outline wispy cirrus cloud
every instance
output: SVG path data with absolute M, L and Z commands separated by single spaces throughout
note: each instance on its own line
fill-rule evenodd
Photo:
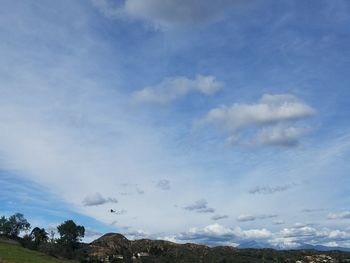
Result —
M 164 105 L 169 103 L 194 91 L 207 95 L 211 95 L 215 93 L 221 89 L 224 84 L 216 79 L 214 76 L 209 75 L 205 76 L 201 75 L 197 75 L 195 79 L 190 79 L 186 77 L 180 76 L 173 77 L 164 79 L 158 84 L 154 86 L 146 87 L 133 93 L 133 97 L 135 101 L 156 104 L 160 105 Z
M 186 77 L 178 77 L 166 78 L 158 84 L 154 86 L 146 87 L 140 90 L 133 93 L 133 97 L 135 101 L 139 102 L 155 104 L 161 105 L 165 105 L 173 101 L 186 95 L 191 92 L 198 92 L 208 96 L 213 94 L 220 90 L 223 86 L 223 83 L 219 81 L 213 76 L 210 75 L 206 76 L 201 75 L 197 75 L 195 79 L 190 79 Z
M 233 8 L 238 7 L 245 1 L 237 0 L 219 0 L 214 2 L 206 0 L 199 1 L 195 0 L 182 0 L 178 1 L 174 0 L 169 0 L 165 1 L 159 0 L 146 0 L 142 1 L 136 0 L 127 0 L 122 4 L 112 0 L 93 0 L 94 5 L 106 16 L 112 18 L 128 18 L 140 20 L 148 22 L 156 28 L 163 30 L 169 30 L 176 29 L 198 25 L 205 24 L 222 19 L 227 12 Z

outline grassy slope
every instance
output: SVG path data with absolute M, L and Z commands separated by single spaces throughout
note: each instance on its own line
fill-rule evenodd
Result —
M 26 249 L 18 245 L 0 242 L 0 263 L 74 263 L 76 262 L 72 261 L 61 260 L 51 257 L 39 252 L 31 250 Z

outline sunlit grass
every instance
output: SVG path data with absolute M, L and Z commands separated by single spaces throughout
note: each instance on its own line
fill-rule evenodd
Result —
M 75 261 L 62 260 L 51 257 L 39 252 L 27 249 L 15 244 L 11 244 L 0 242 L 0 263 L 72 263 Z

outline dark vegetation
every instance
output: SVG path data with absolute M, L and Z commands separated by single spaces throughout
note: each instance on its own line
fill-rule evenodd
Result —
M 24 247 L 32 250 L 36 250 L 46 254 L 57 258 L 61 258 L 81 260 L 85 259 L 85 255 L 81 254 L 83 250 L 81 250 L 82 246 L 81 240 L 84 236 L 85 232 L 85 228 L 82 226 L 76 225 L 74 221 L 70 220 L 65 221 L 57 227 L 57 233 L 59 234 L 59 238 L 54 237 L 54 232 L 50 233 L 50 238 L 48 233 L 44 228 L 34 227 L 31 231 L 31 226 L 21 213 L 17 213 L 7 218 L 3 215 L 0 219 L 0 238 L 7 240 L 12 240 L 18 242 Z M 20 238 L 20 233 L 26 233 Z
M 294 262 L 350 262 L 350 253 L 338 251 L 294 250 L 279 251 L 271 249 L 240 249 L 232 247 L 224 246 L 210 248 L 206 246 L 194 244 L 177 244 L 169 241 L 144 239 L 132 241 L 120 234 L 110 233 L 101 237 L 89 244 L 84 244 L 81 241 L 85 233 L 85 228 L 76 224 L 73 220 L 68 220 L 64 222 L 57 227 L 57 233 L 60 237 L 56 238 L 54 232 L 49 233 L 43 228 L 35 227 L 32 229 L 30 225 L 23 215 L 18 213 L 7 218 L 3 216 L 0 219 L 0 263 L 4 260 L 7 262 L 67 262 L 58 260 L 63 259 L 72 259 L 81 262 L 182 262 L 190 263 L 191 262 L 203 262 L 220 263 L 229 262 L 233 263 L 237 262 L 241 263 L 250 262 Z M 7 260 L 3 257 L 5 252 L 9 257 L 12 252 L 14 254 L 11 260 Z M 22 259 L 30 256 L 37 257 L 32 261 Z M 20 243 L 24 248 L 17 247 L 19 246 L 14 244 Z M 21 254 L 24 258 L 19 258 Z M 43 260 L 43 256 L 48 257 Z M 18 236 L 22 233 L 22 237 Z
M 19 244 L 12 240 L 8 240 L 0 239 L 0 263 L 78 263 L 77 261 L 73 261 L 65 259 L 61 259 L 55 258 L 41 252 L 24 248 Z

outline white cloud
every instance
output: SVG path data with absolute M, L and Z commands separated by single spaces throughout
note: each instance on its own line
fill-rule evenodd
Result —
M 149 233 L 141 229 L 139 229 L 135 230 L 127 227 L 128 228 L 125 228 L 124 234 L 127 238 L 132 240 L 148 238 L 153 238 L 153 236 Z
M 257 103 L 249 104 L 234 104 L 228 107 L 224 106 L 210 110 L 207 115 L 200 123 L 204 124 L 209 123 L 214 124 L 228 133 L 228 137 L 227 142 L 234 143 L 240 140 L 241 134 L 247 129 L 255 129 L 255 134 L 248 141 L 247 145 L 270 145 L 293 146 L 297 144 L 300 138 L 306 134 L 309 130 L 308 128 L 297 126 L 296 121 L 303 120 L 316 114 L 316 111 L 310 106 L 306 104 L 296 97 L 288 94 L 273 95 L 265 94 Z
M 234 232 L 234 231 L 228 228 L 226 228 L 218 224 L 214 224 L 206 226 L 203 228 L 203 232 L 208 233 L 214 234 L 217 235 L 222 235 L 233 234 Z M 192 232 L 197 232 L 196 228 L 189 231 Z
M 152 87 L 145 87 L 144 89 L 137 91 L 133 94 L 134 99 L 139 102 L 144 102 L 157 104 L 162 105 L 169 103 L 174 100 L 183 96 L 184 96 L 193 91 L 197 91 L 206 95 L 211 95 L 215 93 L 223 87 L 223 83 L 219 82 L 214 76 L 209 75 L 207 76 L 197 75 L 195 79 L 192 80 L 185 77 L 178 77 L 166 78 L 158 84 Z
M 330 239 L 334 239 L 338 240 L 341 239 L 349 239 L 350 237 L 350 233 L 344 231 L 338 230 L 331 230 L 328 235 L 328 236 Z
M 252 145 L 277 145 L 289 147 L 292 146 L 296 146 L 298 143 L 300 138 L 308 133 L 310 129 L 305 127 L 281 126 L 276 126 L 272 127 L 265 127 L 259 131 L 256 135 L 252 140 Z
M 345 211 L 347 212 L 335 213 L 331 213 L 328 215 L 328 219 L 334 220 L 343 219 L 350 219 L 350 211 Z
M 91 195 L 85 197 L 83 201 L 83 204 L 86 206 L 95 206 L 102 205 L 108 203 L 118 203 L 118 200 L 115 198 L 107 197 L 109 198 L 105 198 L 98 192 Z
M 93 0 L 94 5 L 105 15 L 108 17 L 114 17 L 118 18 L 125 17 L 147 21 L 155 27 L 164 30 L 168 30 L 203 24 L 222 19 L 230 9 L 245 1 L 237 0 L 219 0 L 215 1 L 203 0 L 125 0 L 123 4 L 117 4 L 117 1 L 109 0 Z
M 240 232 L 242 233 L 242 237 L 246 239 L 264 239 L 268 238 L 273 234 L 270 231 L 264 228 L 262 229 L 253 229 L 247 230 Z
M 274 234 L 273 238 L 270 241 L 271 244 L 277 245 L 277 243 L 283 247 L 296 247 L 301 244 L 325 244 L 333 242 L 337 242 L 339 244 L 344 244 L 349 241 L 350 237 L 350 233 L 343 230 L 335 229 L 323 228 L 319 228 L 303 225 L 305 226 L 297 226 L 289 228 L 285 228 L 278 232 Z
M 196 242 L 209 245 L 227 245 L 238 244 L 235 242 L 240 242 L 246 240 L 253 240 L 266 239 L 271 237 L 272 233 L 268 230 L 264 228 L 260 229 L 252 229 L 244 230 L 239 227 L 231 228 L 223 226 L 219 224 L 215 223 L 215 224 L 208 225 L 202 228 L 197 228 L 195 227 L 190 229 L 186 232 L 179 234 L 175 236 L 175 240 L 182 242 Z
M 295 248 L 303 244 L 322 244 L 332 242 L 337 242 L 337 244 L 344 244 L 350 240 L 350 233 L 336 229 L 320 228 L 316 228 L 304 225 L 287 228 L 285 228 L 279 231 L 273 232 L 265 228 L 253 229 L 243 229 L 240 227 L 226 227 L 216 223 L 202 227 L 191 227 L 188 231 L 173 236 L 173 240 L 179 242 L 196 242 L 209 245 L 229 245 L 233 243 L 243 243 L 247 241 L 257 240 L 259 242 L 265 245 L 269 244 L 277 248 L 284 249 Z
M 315 228 L 308 226 L 301 226 L 303 227 L 286 228 L 282 229 L 280 233 L 281 233 L 281 236 L 286 237 L 298 237 L 300 238 L 306 236 L 314 236 L 317 234 L 317 230 Z
M 292 95 L 273 95 L 265 94 L 257 103 L 251 104 L 235 104 L 229 107 L 224 106 L 210 110 L 205 120 L 205 121 L 216 124 L 232 132 L 234 132 L 247 127 L 274 124 L 286 121 L 292 121 L 306 118 L 315 114 L 315 110 L 311 107 L 302 102 L 296 97 Z

